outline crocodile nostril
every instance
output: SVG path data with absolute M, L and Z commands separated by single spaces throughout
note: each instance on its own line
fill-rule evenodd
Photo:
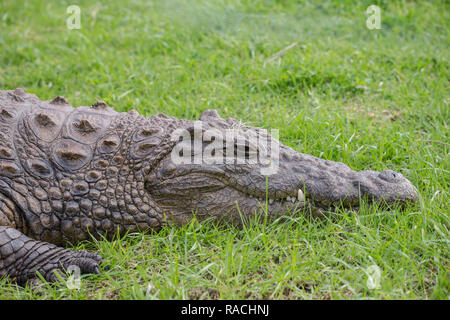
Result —
M 380 178 L 386 181 L 390 182 L 394 182 L 398 181 L 401 176 L 402 175 L 398 173 L 391 170 L 385 170 L 379 174 L 379 178 Z

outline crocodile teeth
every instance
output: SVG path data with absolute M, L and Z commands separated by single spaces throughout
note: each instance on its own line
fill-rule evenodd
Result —
M 276 201 L 286 201 L 294 203 L 296 203 L 298 199 L 298 201 L 303 202 L 304 200 L 304 195 L 301 189 L 299 189 L 298 192 L 297 197 L 286 196 L 288 197 L 281 199 L 267 199 L 269 203 L 269 204 L 273 204 Z M 250 195 L 248 196 L 251 198 L 255 198 L 255 199 L 260 201 L 261 203 L 264 199 L 262 197 L 258 197 Z
M 300 202 L 304 202 L 304 200 L 305 198 L 303 193 L 301 189 L 299 189 L 298 192 L 297 198 Z

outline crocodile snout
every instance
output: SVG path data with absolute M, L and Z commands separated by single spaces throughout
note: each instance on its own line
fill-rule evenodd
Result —
M 374 200 L 382 200 L 388 204 L 397 203 L 403 204 L 416 202 L 418 199 L 418 195 L 417 190 L 411 182 L 400 173 L 392 170 L 385 170 L 381 172 L 371 171 L 364 171 L 360 172 L 358 182 L 363 194 L 368 196 Z

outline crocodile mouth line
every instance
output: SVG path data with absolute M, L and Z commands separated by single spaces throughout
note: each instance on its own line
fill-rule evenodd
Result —
M 303 205 L 305 201 L 305 196 L 303 192 L 300 188 L 294 193 L 284 196 L 275 196 L 274 192 L 268 192 L 259 188 L 250 190 L 251 189 L 239 184 L 233 184 L 228 181 L 231 178 L 225 174 L 209 173 L 202 172 L 201 176 L 203 179 L 207 177 L 208 183 L 204 184 L 205 183 L 198 184 L 192 183 L 184 185 L 178 188 L 174 188 L 173 185 L 177 179 L 184 178 L 192 181 L 192 177 L 196 177 L 196 173 L 189 172 L 189 173 L 173 175 L 170 176 L 153 183 L 146 183 L 146 188 L 148 192 L 154 196 L 163 198 L 165 196 L 178 197 L 176 196 L 182 197 L 189 193 L 189 190 L 202 190 L 208 192 L 212 192 L 227 188 L 231 188 L 243 195 L 243 198 L 248 198 L 249 201 L 255 201 L 255 203 L 265 204 L 266 202 L 270 205 L 279 205 L 284 204 L 290 207 L 297 205 Z M 163 189 L 170 190 L 170 192 L 163 191 L 165 190 Z
M 293 203 L 291 204 L 301 203 L 305 202 L 304 192 L 300 189 L 298 189 L 297 194 L 296 196 L 289 196 L 281 198 L 279 197 L 273 197 L 269 195 L 265 195 L 261 196 L 262 195 L 255 196 L 255 195 L 243 192 L 245 195 L 246 194 L 250 199 L 254 199 L 257 200 L 262 203 L 266 201 L 270 204 L 279 203 Z M 241 190 L 237 189 L 235 190 L 237 190 L 242 192 Z

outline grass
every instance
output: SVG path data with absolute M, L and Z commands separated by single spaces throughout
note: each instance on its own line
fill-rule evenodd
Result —
M 360 212 L 342 212 L 322 221 L 307 221 L 300 213 L 266 225 L 250 221 L 243 229 L 194 221 L 182 228 L 165 228 L 158 234 L 131 234 L 111 242 L 104 241 L 78 244 L 72 248 L 83 248 L 100 253 L 112 268 L 97 275 L 82 276 L 81 290 L 70 290 L 64 285 L 45 285 L 39 290 L 18 287 L 0 279 L 1 299 L 247 299 L 449 299 L 449 100 L 449 4 L 445 1 L 325 1 L 143 1 L 61 1 L 55 2 L 3 0 L 0 5 L 0 89 L 22 87 L 46 100 L 62 94 L 74 105 L 89 105 L 102 98 L 118 111 L 135 109 L 146 116 L 162 112 L 174 116 L 196 120 L 204 109 L 215 108 L 225 117 L 233 117 L 255 126 L 280 129 L 280 141 L 296 150 L 331 160 L 344 162 L 356 170 L 389 168 L 401 172 L 417 186 L 422 198 L 420 203 L 405 209 L 388 211 L 364 206 Z M 81 30 L 67 30 L 66 7 L 75 3 L 81 7 Z M 366 29 L 366 7 L 377 3 L 381 9 L 381 30 Z M 368 286 L 369 266 L 379 267 L 380 279 L 378 289 Z M 298 45 L 279 59 L 266 63 L 268 58 L 298 40 Z

